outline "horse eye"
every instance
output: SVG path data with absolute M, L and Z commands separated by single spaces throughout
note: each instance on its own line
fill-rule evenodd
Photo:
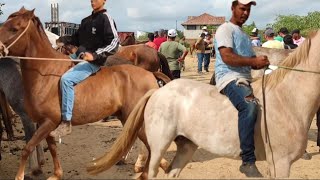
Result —
M 15 33 L 19 30 L 17 28 L 10 28 L 10 31 Z

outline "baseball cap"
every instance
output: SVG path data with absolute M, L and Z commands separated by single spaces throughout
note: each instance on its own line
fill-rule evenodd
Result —
M 175 29 L 172 29 L 168 30 L 168 36 L 171 37 L 176 37 L 177 35 L 177 33 Z
M 250 32 L 255 33 L 259 32 L 258 31 L 258 30 L 259 29 L 255 28 Z
M 207 26 L 205 26 L 201 29 L 203 30 L 207 30 Z
M 275 33 L 273 29 L 272 28 L 268 28 L 265 32 L 264 34 L 269 37 L 271 37 L 275 35 Z
M 252 0 L 232 0 L 234 1 L 232 2 L 237 1 L 242 4 L 246 5 L 250 3 L 253 3 L 251 4 L 255 6 L 256 5 L 256 1 Z

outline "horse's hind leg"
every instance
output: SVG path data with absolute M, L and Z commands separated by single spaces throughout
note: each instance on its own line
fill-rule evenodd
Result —
M 22 151 L 22 153 L 19 168 L 15 178 L 17 180 L 23 180 L 25 171 L 26 162 L 30 154 L 35 148 L 44 138 L 48 136 L 51 131 L 55 129 L 56 126 L 57 125 L 52 122 L 48 120 L 45 121 L 45 122 L 40 125 L 40 126 L 36 131 L 29 142 L 27 144 Z
M 186 165 L 192 157 L 194 153 L 197 149 L 197 145 L 196 145 L 192 142 L 189 140 L 185 138 L 180 136 L 175 141 L 177 146 L 177 150 L 176 155 L 173 160 L 168 169 L 166 173 L 168 173 L 168 177 L 171 178 L 178 177 L 181 171 Z
M 317 140 L 317 146 L 320 147 L 320 109 L 318 109 L 318 111 L 316 115 L 317 116 L 316 119 L 316 123 L 318 131 Z M 319 150 L 320 152 L 320 149 Z
M 142 127 L 139 133 L 139 138 L 140 140 L 138 142 L 139 149 L 139 153 L 138 158 L 135 164 L 134 171 L 136 173 L 144 172 L 143 171 L 146 163 L 148 151 L 147 147 L 148 147 L 146 135 L 144 130 L 144 126 Z M 169 164 L 168 161 L 163 158 L 162 157 L 160 164 L 160 166 L 165 172 L 168 167 Z
M 54 165 L 54 175 L 49 178 L 51 180 L 58 180 L 62 178 L 63 172 L 60 162 L 57 155 L 57 148 L 56 143 L 54 137 L 50 136 L 49 135 L 46 139 L 47 143 L 48 143 L 48 147 L 50 151 L 51 155 L 53 159 Z

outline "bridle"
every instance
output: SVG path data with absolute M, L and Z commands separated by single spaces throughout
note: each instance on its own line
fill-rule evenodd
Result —
M 26 28 L 24 30 L 10 45 L 6 46 L 3 44 L 4 43 L 0 41 L 0 57 L 6 57 L 9 53 L 9 49 L 24 35 L 28 29 L 31 23 L 31 21 L 30 19 Z

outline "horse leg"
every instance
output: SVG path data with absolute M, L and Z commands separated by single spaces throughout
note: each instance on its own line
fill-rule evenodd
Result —
M 51 155 L 53 159 L 54 165 L 54 175 L 47 179 L 50 180 L 58 180 L 62 178 L 63 172 L 60 162 L 57 155 L 57 146 L 54 137 L 50 136 L 49 135 L 46 139 Z
M 25 135 L 25 139 L 26 143 L 28 143 L 32 137 L 36 130 L 36 128 L 34 124 L 27 114 L 26 113 L 22 102 L 12 100 L 11 103 L 11 105 L 14 111 L 19 115 L 24 129 Z M 34 175 L 36 176 L 42 173 L 41 166 L 43 163 L 44 165 L 44 156 L 43 149 L 41 150 L 42 152 L 42 156 L 39 156 L 39 152 L 40 150 L 39 145 L 42 149 L 41 142 L 38 146 L 37 144 L 37 149 L 36 151 L 32 151 L 32 153 L 29 158 L 29 163 L 32 175 Z
M 317 146 L 320 147 L 320 109 L 319 107 L 317 114 L 317 118 L 316 116 L 317 120 L 316 118 L 316 123 L 318 131 L 317 140 Z M 320 149 L 319 150 L 320 152 Z
M 192 157 L 194 153 L 197 149 L 198 147 L 194 143 L 187 139 L 183 137 L 178 137 L 176 140 L 177 150 L 176 155 L 173 160 L 166 173 L 168 173 L 168 177 L 171 178 L 177 178 L 182 170 L 186 165 Z
M 9 140 L 13 140 L 14 139 L 14 135 L 11 121 L 10 116 L 12 114 L 7 101 L 5 94 L 1 91 L 0 92 L 0 104 L 2 111 L 2 115 L 4 124 L 7 134 Z
M 139 138 L 141 141 L 139 141 L 139 153 L 138 158 L 135 164 L 134 171 L 135 173 L 139 173 L 143 171 L 145 166 L 146 165 L 144 165 L 147 159 L 146 155 L 147 155 L 148 150 L 147 147 L 148 147 L 146 135 L 144 130 L 144 126 L 142 127 L 139 133 Z M 160 164 L 160 166 L 165 172 L 169 165 L 168 161 L 163 158 L 162 157 Z M 142 142 L 144 143 L 144 145 L 141 143 Z
M 2 123 L 0 118 L 0 162 L 2 158 L 1 153 L 2 149 L 1 146 L 2 148 L 1 144 L 3 133 L 3 128 Z M 0 110 L 0 115 L 1 113 L 1 108 Z
M 45 120 L 36 131 L 29 142 L 27 144 L 22 151 L 22 153 L 19 168 L 15 178 L 17 180 L 23 180 L 25 171 L 26 162 L 30 154 L 35 148 L 44 138 L 48 136 L 50 132 L 56 128 L 56 124 L 48 120 Z
M 271 178 L 288 178 L 290 174 L 290 171 L 291 165 L 288 160 L 288 157 L 282 157 L 282 159 L 280 159 L 273 161 L 268 161 L 269 166 L 269 170 Z

